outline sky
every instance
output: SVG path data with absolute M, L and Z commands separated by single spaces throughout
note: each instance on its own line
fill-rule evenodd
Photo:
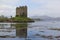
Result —
M 34 16 L 40 16 L 47 15 L 53 17 L 60 17 L 60 0 L 0 0 L 0 15 L 3 15 L 8 17 L 13 16 L 17 15 L 16 14 L 16 7 L 23 6 L 27 5 L 28 9 L 28 15 L 29 17 Z

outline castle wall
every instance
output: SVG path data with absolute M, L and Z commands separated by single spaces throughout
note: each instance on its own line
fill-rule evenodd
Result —
M 22 7 L 17 7 L 16 10 L 16 15 L 21 16 L 27 17 L 27 6 L 20 6 Z

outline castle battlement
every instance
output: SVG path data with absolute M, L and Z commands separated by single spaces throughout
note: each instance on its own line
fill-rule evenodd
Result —
M 18 6 L 20 7 L 16 7 L 19 8 L 27 8 L 27 6 Z

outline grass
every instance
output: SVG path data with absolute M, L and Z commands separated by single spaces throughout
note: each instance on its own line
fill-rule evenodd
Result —
M 32 21 L 32 19 L 25 17 L 14 17 L 10 19 L 13 19 L 11 20 L 18 21 Z
M 10 18 L 0 18 L 0 22 L 11 22 L 9 21 L 14 22 L 35 22 L 31 19 L 26 17 L 12 17 Z

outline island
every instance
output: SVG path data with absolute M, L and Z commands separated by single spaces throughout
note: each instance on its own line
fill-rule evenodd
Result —
M 18 23 L 23 22 L 34 22 L 34 20 L 30 18 L 27 17 L 27 6 L 21 6 L 16 8 L 16 13 L 15 17 L 10 16 L 12 17 L 11 18 L 3 17 L 5 16 L 0 17 L 0 22 L 20 22 Z

